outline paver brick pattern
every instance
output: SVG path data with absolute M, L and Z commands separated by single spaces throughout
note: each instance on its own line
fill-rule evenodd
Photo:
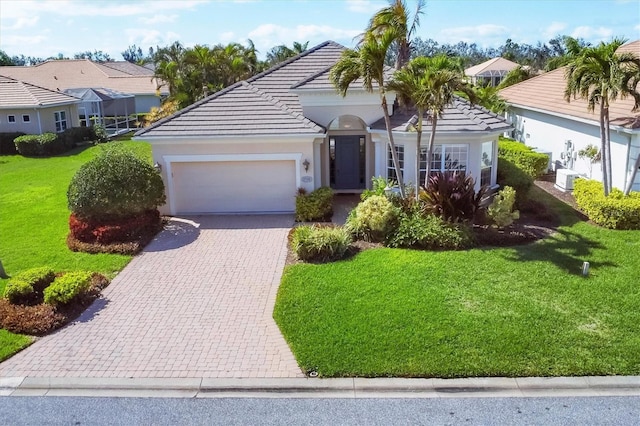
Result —
M 41 377 L 305 377 L 271 316 L 287 253 L 286 238 L 294 219 L 288 215 L 258 216 L 197 216 L 171 220 L 167 228 L 120 272 L 103 292 L 103 296 L 73 323 L 51 335 L 44 337 L 20 353 L 0 364 L 0 377 L 22 376 Z

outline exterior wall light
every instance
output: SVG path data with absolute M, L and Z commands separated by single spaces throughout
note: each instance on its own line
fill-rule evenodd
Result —
M 155 162 L 153 166 L 155 170 L 159 173 L 161 173 L 162 169 L 162 165 L 157 162 Z
M 310 164 L 309 160 L 307 159 L 306 158 L 302 164 L 305 170 L 305 172 L 307 172 L 309 168 Z

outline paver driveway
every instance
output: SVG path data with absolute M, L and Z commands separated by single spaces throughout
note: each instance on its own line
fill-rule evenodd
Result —
M 172 220 L 167 228 L 115 278 L 99 300 L 74 323 L 54 334 L 45 337 L 0 365 L 0 377 L 22 376 L 39 377 L 303 377 L 302 373 L 272 317 L 275 298 L 286 256 L 286 237 L 294 218 L 284 215 L 263 216 L 196 216 L 181 220 Z

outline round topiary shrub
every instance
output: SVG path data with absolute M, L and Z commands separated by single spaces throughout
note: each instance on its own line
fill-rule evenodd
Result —
M 351 234 L 358 238 L 373 242 L 382 242 L 397 228 L 400 210 L 391 203 L 385 196 L 373 195 L 357 205 L 348 216 L 345 227 Z
M 120 218 L 136 215 L 149 210 L 154 210 L 160 205 L 165 204 L 164 184 L 160 176 L 152 165 L 139 158 L 130 151 L 123 149 L 109 148 L 102 151 L 92 160 L 83 165 L 73 177 L 67 192 L 69 209 L 78 217 L 85 218 Z

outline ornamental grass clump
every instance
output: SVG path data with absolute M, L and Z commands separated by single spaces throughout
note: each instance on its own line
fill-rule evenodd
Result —
M 360 203 L 352 210 L 347 219 L 345 226 L 346 230 L 356 238 L 372 242 L 384 242 L 391 233 L 394 232 L 398 224 L 400 209 L 396 206 L 384 196 L 378 195 L 373 195 Z
M 350 234 L 340 227 L 320 226 L 311 225 L 311 226 L 304 225 L 296 228 L 293 233 L 292 242 L 292 249 L 300 260 L 311 262 L 327 262 L 342 259 L 346 254 L 351 242 Z

